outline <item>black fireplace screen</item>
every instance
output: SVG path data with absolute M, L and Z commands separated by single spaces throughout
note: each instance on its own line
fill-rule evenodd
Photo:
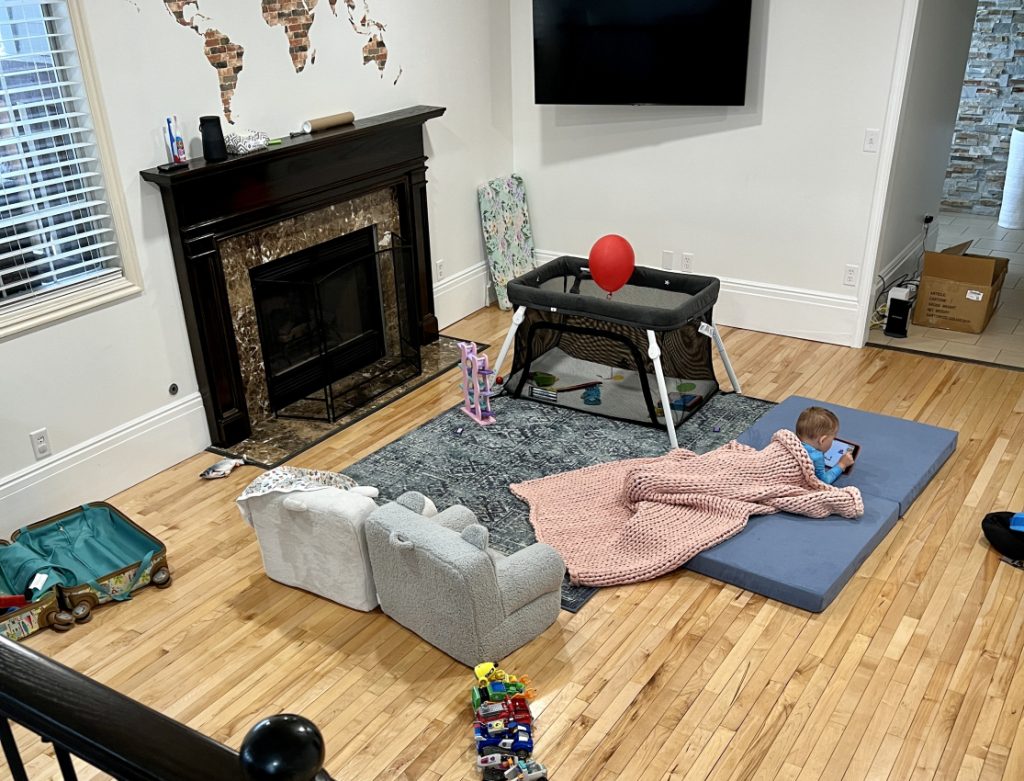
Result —
M 389 248 L 379 251 L 375 228 L 368 227 L 249 270 L 271 409 L 277 416 L 334 420 L 421 372 L 420 357 L 412 326 L 418 319 L 414 294 L 412 254 L 393 233 Z

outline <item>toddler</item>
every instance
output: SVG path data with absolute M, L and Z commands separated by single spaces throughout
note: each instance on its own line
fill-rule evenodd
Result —
M 800 414 L 796 426 L 796 434 L 803 444 L 813 462 L 816 478 L 828 484 L 833 484 L 844 471 L 854 463 L 854 458 L 846 452 L 840 459 L 837 465 L 831 468 L 826 468 L 823 454 L 830 449 L 839 430 L 839 422 L 837 416 L 828 409 L 813 406 L 807 408 Z

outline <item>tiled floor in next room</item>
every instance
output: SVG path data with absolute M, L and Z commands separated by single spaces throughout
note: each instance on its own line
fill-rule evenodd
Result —
M 905 339 L 885 337 L 881 328 L 871 330 L 868 341 L 872 344 L 885 345 L 1024 368 L 1024 230 L 1010 230 L 997 226 L 996 218 L 943 212 L 937 217 L 938 231 L 937 248 L 942 249 L 972 239 L 970 251 L 975 254 L 989 254 L 1008 258 L 1010 262 L 1008 276 L 1003 288 L 1000 304 L 983 334 L 970 334 L 911 325 Z

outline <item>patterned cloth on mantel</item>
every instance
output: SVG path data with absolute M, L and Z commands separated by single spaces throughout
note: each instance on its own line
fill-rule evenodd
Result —
M 856 487 L 837 488 L 817 480 L 810 457 L 793 431 L 782 429 L 775 434 L 767 447 L 759 451 L 734 441 L 701 456 L 681 448 L 661 457 L 618 461 L 511 485 L 510 490 L 530 505 L 530 518 L 538 540 L 552 545 L 563 557 L 573 582 L 590 586 L 605 586 L 643 581 L 673 571 L 698 553 L 742 531 L 750 516 L 785 511 L 814 518 L 835 514 L 854 519 L 865 512 L 861 495 Z

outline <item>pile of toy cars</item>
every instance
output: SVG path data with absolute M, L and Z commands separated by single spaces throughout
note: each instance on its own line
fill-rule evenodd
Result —
M 547 781 L 547 771 L 541 764 L 531 759 L 533 748 L 533 720 L 528 701 L 536 696 L 526 677 L 510 675 L 493 663 L 485 663 L 475 667 L 476 683 L 471 691 L 471 702 L 474 715 L 474 734 L 478 756 L 477 767 L 482 770 L 484 781 Z

